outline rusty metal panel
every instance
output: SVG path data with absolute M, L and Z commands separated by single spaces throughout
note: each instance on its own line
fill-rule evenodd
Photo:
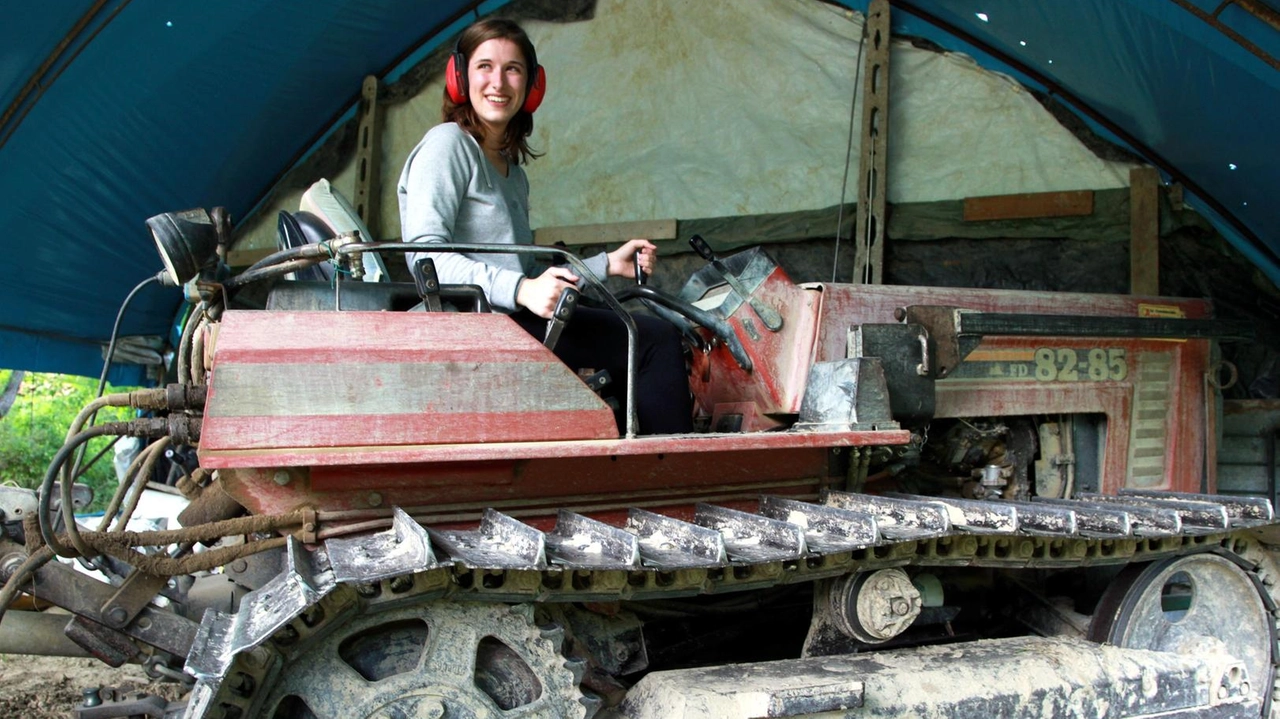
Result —
M 1162 298 L 1155 300 L 1127 295 L 1114 295 L 936 287 L 907 287 L 883 285 L 859 285 L 818 284 L 805 286 L 820 290 L 821 300 L 815 361 L 844 359 L 848 328 L 856 323 L 896 323 L 895 310 L 911 305 L 937 305 L 977 311 L 1029 314 L 1122 317 L 1183 317 L 1189 319 L 1206 319 L 1212 317 L 1212 304 L 1206 300 Z
M 283 451 L 312 448 L 369 448 L 461 442 L 496 442 L 616 438 L 616 424 L 608 407 L 551 353 L 506 316 L 495 314 L 339 312 L 231 312 L 223 318 L 216 345 L 200 453 L 203 465 L 214 469 L 225 465 L 219 455 L 229 452 Z
M 294 469 L 266 467 L 274 455 L 244 453 L 244 468 L 219 470 L 225 491 L 256 513 L 279 513 L 303 506 L 324 510 L 386 515 L 396 505 L 417 516 L 427 513 L 454 521 L 476 516 L 486 506 L 520 517 L 553 514 L 558 506 L 593 515 L 633 507 L 693 506 L 694 501 L 755 504 L 762 493 L 811 498 L 829 484 L 844 480 L 841 470 L 833 467 L 830 447 L 905 443 L 910 438 L 906 431 L 848 433 L 769 433 L 750 435 L 643 437 L 629 440 L 444 446 L 396 449 L 400 461 L 365 462 L 338 449 L 324 454 L 340 461 L 332 464 L 306 461 L 306 456 L 294 454 Z

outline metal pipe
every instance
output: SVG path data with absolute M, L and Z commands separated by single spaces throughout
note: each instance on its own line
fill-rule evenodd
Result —
M 90 657 L 90 653 L 68 638 L 63 631 L 72 615 L 15 610 L 5 613 L 0 623 L 0 654 L 22 654 L 67 657 Z

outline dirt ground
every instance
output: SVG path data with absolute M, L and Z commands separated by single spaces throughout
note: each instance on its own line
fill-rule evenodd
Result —
M 0 655 L 0 717 L 7 719 L 68 719 L 75 708 L 84 705 L 84 690 L 106 686 L 164 696 L 170 700 L 178 699 L 181 686 L 174 683 L 153 683 L 139 665 L 128 665 L 114 669 L 93 659 L 49 657 L 18 655 Z

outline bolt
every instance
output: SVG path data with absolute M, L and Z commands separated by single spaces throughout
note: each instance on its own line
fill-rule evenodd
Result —
M 106 613 L 106 617 L 109 623 L 117 627 L 123 626 L 129 619 L 128 611 L 124 608 L 119 606 L 115 606 L 108 609 Z
M 101 705 L 103 702 L 100 692 L 102 688 L 97 688 L 93 689 L 87 689 L 83 690 L 83 707 L 95 707 Z
M 254 648 L 251 652 L 241 655 L 241 660 L 249 669 L 259 669 L 265 666 L 269 658 L 268 652 L 264 647 L 260 646 Z
M 905 598 L 896 598 L 891 601 L 891 610 L 895 616 L 904 616 L 909 613 L 910 605 Z
M 279 645 L 285 646 L 293 644 L 299 639 L 299 635 L 297 631 L 294 627 L 286 625 L 273 637 L 273 641 Z
M 292 480 L 288 472 L 284 470 L 279 470 L 274 473 L 273 479 L 275 483 L 281 486 L 287 485 Z
M 233 562 L 230 567 L 231 570 L 236 573 L 242 573 L 248 570 L 247 560 L 240 559 Z
M 381 505 L 383 500 L 381 494 L 377 492 L 371 492 L 368 496 L 368 503 L 370 507 L 377 507 Z
M 390 588 L 393 593 L 401 593 L 407 591 L 413 587 L 414 583 L 414 578 L 412 574 L 407 574 L 394 577 L 390 580 Z
M 446 710 L 443 700 L 435 698 L 430 698 L 423 701 L 418 708 L 418 714 L 425 719 L 440 719 L 445 716 Z
M 16 570 L 20 567 L 27 557 L 24 553 L 19 552 L 16 552 L 5 555 L 0 561 L 0 577 L 6 581 L 11 577 Z
M 256 684 L 252 676 L 242 672 L 235 672 L 228 680 L 229 686 L 232 692 L 241 696 L 249 696 L 253 691 Z
M 139 617 L 136 621 L 136 626 L 138 630 L 145 631 L 151 629 L 152 623 L 150 619 L 146 617 Z

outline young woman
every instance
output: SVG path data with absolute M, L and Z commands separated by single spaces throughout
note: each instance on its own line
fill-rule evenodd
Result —
M 516 23 L 502 19 L 484 19 L 463 31 L 448 67 L 441 124 L 431 129 L 410 153 L 397 186 L 404 241 L 440 244 L 456 243 L 533 244 L 528 214 L 528 181 L 522 166 L 537 156 L 526 143 L 533 126 L 532 115 L 545 93 L 545 71 L 539 67 L 532 42 Z M 441 283 L 480 285 L 492 306 L 507 313 L 534 336 L 540 337 L 562 290 L 582 282 L 568 267 L 550 267 L 535 276 L 528 256 L 430 251 L 409 257 L 410 265 L 423 255 L 433 258 Z M 678 332 L 661 319 L 638 315 L 636 406 L 641 434 L 671 434 L 691 431 L 691 404 Z M 571 369 L 608 369 L 620 407 L 625 407 L 626 329 L 613 311 L 578 306 L 554 350 Z M 653 272 L 657 248 L 646 239 L 632 239 L 618 249 L 584 260 L 595 275 L 634 276 L 636 259 L 644 271 Z

